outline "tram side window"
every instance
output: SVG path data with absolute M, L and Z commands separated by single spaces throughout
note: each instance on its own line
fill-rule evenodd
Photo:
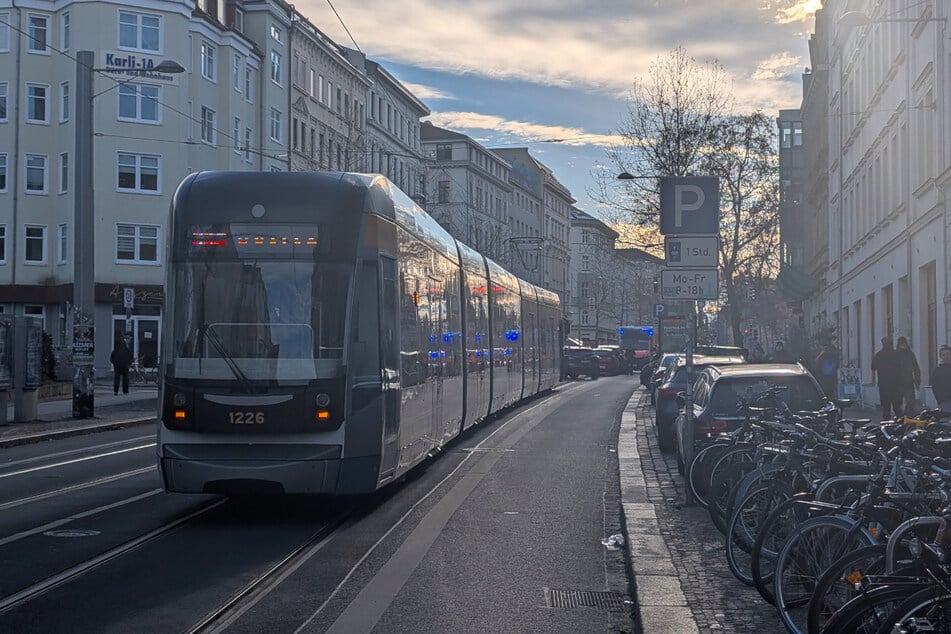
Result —
M 380 393 L 379 332 L 378 303 L 379 293 L 376 262 L 365 262 L 360 269 L 356 287 L 356 308 L 354 316 L 352 348 L 349 355 L 354 382 L 352 404 L 353 412 L 370 403 L 374 395 Z

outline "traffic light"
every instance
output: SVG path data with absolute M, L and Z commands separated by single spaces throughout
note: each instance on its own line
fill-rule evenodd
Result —
M 755 288 L 750 287 L 748 291 L 748 299 L 753 302 L 756 298 L 756 292 Z

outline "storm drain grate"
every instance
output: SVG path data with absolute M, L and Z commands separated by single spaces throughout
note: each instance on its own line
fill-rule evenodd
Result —
M 556 608 L 568 608 L 591 607 L 603 609 L 620 611 L 624 610 L 623 597 L 617 593 L 609 591 L 564 590 L 544 588 L 546 604 L 547 607 Z

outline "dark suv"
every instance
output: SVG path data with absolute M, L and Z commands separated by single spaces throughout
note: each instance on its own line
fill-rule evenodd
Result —
M 688 380 L 695 380 L 708 367 L 715 365 L 722 365 L 745 364 L 745 359 L 739 356 L 711 356 L 695 355 L 693 359 L 693 366 L 688 376 L 685 358 L 679 357 L 674 360 L 659 383 L 655 393 L 655 424 L 657 431 L 658 445 L 662 451 L 672 451 L 675 446 L 674 424 L 680 410 L 676 400 L 676 395 L 686 390 Z
M 582 347 L 565 347 L 563 352 L 565 360 L 565 374 L 567 379 L 573 379 L 582 375 L 587 376 L 593 379 L 597 379 L 600 375 L 599 359 L 594 350 L 590 348 Z
M 683 410 L 677 417 L 675 427 L 679 470 L 684 471 L 687 442 L 693 442 L 696 448 L 716 437 L 734 430 L 743 422 L 744 417 L 737 412 L 737 405 L 742 399 L 751 400 L 761 395 L 770 387 L 777 386 L 783 388 L 779 394 L 791 411 L 817 410 L 826 403 L 821 389 L 812 375 L 800 364 L 750 364 L 708 367 L 700 374 L 694 384 L 694 438 L 685 438 Z

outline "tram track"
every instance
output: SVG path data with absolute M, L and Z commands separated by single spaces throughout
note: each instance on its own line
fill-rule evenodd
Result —
M 9 509 L 44 500 L 53 498 L 68 493 L 72 493 L 81 490 L 117 481 L 123 479 L 140 475 L 157 470 L 157 466 L 151 465 L 149 466 L 114 474 L 49 491 L 18 499 L 9 501 L 4 503 L 0 503 L 0 511 Z
M 0 599 L 0 615 L 57 587 L 73 580 L 104 564 L 124 555 L 157 538 L 169 533 L 187 522 L 228 502 L 228 499 L 218 499 L 186 515 L 126 542 L 96 556 L 53 575 Z M 30 535 L 42 532 L 76 519 L 87 516 L 94 512 L 99 512 L 144 499 L 161 492 L 161 488 L 103 507 L 69 517 L 29 531 L 0 540 L 0 545 Z

